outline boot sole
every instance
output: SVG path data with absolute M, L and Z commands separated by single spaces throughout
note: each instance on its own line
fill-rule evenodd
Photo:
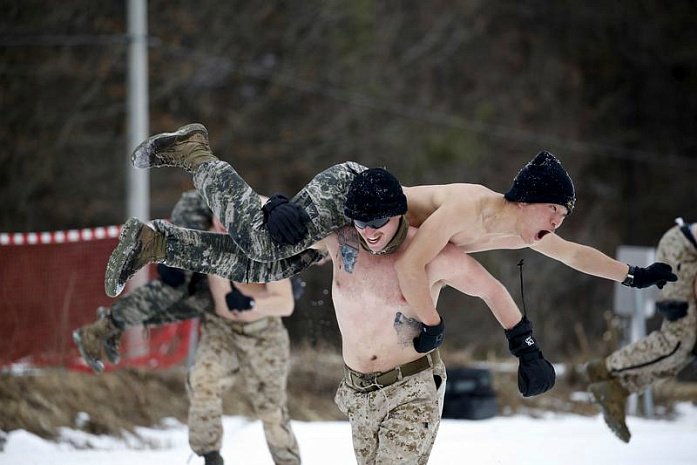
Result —
M 157 156 L 158 149 L 174 144 L 180 139 L 187 139 L 197 133 L 201 134 L 208 138 L 208 133 L 206 127 L 199 123 L 193 123 L 188 125 L 183 126 L 174 132 L 158 134 L 149 138 L 135 149 L 131 156 L 131 161 L 134 167 L 143 169 L 155 167 L 177 167 L 178 165 L 166 162 Z
M 123 269 L 132 256 L 136 249 L 136 240 L 145 224 L 138 219 L 131 217 L 123 226 L 119 238 L 118 244 L 111 254 L 107 266 L 105 274 L 105 291 L 108 296 L 115 297 L 119 295 L 123 290 L 126 283 L 138 270 L 134 271 L 130 276 L 123 276 Z
M 78 349 L 82 358 L 89 367 L 98 374 L 102 373 L 104 369 L 104 365 L 103 362 L 92 357 L 88 354 L 84 348 L 83 342 L 78 330 L 74 330 L 72 334 L 72 338 Z
M 606 407 L 605 402 L 603 402 L 603 396 L 591 385 L 588 390 L 592 397 L 594 402 L 601 411 L 604 420 L 606 424 L 616 437 L 625 443 L 629 443 L 631 435 L 625 423 L 623 428 L 620 422 L 614 421 L 614 416 L 610 413 Z

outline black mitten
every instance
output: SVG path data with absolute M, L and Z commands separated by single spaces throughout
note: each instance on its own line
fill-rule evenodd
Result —
M 289 201 L 288 197 L 280 193 L 276 193 L 270 197 L 268 201 L 263 205 L 262 210 L 264 214 L 264 222 L 273 240 L 280 244 L 287 244 L 294 245 L 300 242 L 304 238 L 307 233 L 306 223 L 310 221 L 309 214 L 299 206 Z
M 159 275 L 162 282 L 170 286 L 174 287 L 178 287 L 182 285 L 186 280 L 186 275 L 184 271 L 176 268 L 172 268 L 160 263 L 161 264 L 157 264 L 157 270 Z
M 654 285 L 661 289 L 669 282 L 675 282 L 678 278 L 672 271 L 672 267 L 666 263 L 656 262 L 645 268 L 634 266 L 630 266 L 627 278 L 621 283 L 624 285 L 639 288 L 645 288 Z
M 252 309 L 254 307 L 255 303 L 254 299 L 249 297 L 244 294 L 238 289 L 233 285 L 231 292 L 227 293 L 225 298 L 227 305 L 230 310 L 244 311 Z
M 509 330 L 504 331 L 509 343 L 509 349 L 512 354 L 519 358 L 518 381 L 519 390 L 524 397 L 529 397 L 541 394 L 551 389 L 555 385 L 556 375 L 553 366 L 544 357 L 536 341 L 532 335 L 532 323 L 525 316 L 518 324 Z
M 444 337 L 444 322 L 442 318 L 439 324 L 433 326 L 423 325 L 419 334 L 413 341 L 415 350 L 420 353 L 426 353 L 431 351 L 438 347 L 442 344 Z

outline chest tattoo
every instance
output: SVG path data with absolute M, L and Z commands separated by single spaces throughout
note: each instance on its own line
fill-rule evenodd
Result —
M 407 317 L 400 312 L 396 312 L 393 325 L 398 336 L 399 342 L 404 347 L 412 345 L 414 337 L 421 331 L 422 323 L 415 319 Z
M 352 229 L 347 228 L 339 231 L 338 234 L 338 240 L 342 266 L 347 273 L 352 273 L 359 254 L 359 245 L 358 234 Z

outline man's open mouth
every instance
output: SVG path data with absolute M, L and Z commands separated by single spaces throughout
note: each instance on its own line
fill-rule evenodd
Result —
M 535 238 L 536 240 L 540 240 L 550 233 L 550 231 L 545 230 L 541 230 L 536 234 Z

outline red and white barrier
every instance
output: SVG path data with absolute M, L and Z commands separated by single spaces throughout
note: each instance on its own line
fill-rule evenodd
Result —
M 113 225 L 111 226 L 79 229 L 62 231 L 42 232 L 12 233 L 0 233 L 0 246 L 21 245 L 48 244 L 54 244 L 78 242 L 95 240 L 118 237 L 121 229 L 120 225 Z

